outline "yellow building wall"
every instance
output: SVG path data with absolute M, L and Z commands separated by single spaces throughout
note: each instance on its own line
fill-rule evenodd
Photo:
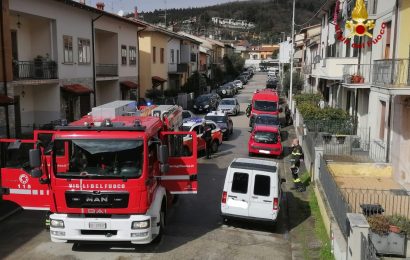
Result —
M 408 27 L 410 23 L 410 1 L 406 0 L 401 0 L 400 3 L 399 25 L 398 30 L 398 53 L 397 51 L 398 58 L 409 58 L 410 35 L 408 29 Z
M 141 32 L 139 40 L 140 58 L 140 91 L 141 97 L 145 97 L 145 94 L 147 90 L 152 88 L 152 77 L 157 76 L 162 78 L 168 80 L 168 68 L 167 45 L 169 37 L 163 34 L 156 32 Z M 160 50 L 162 47 L 164 50 L 164 61 L 165 62 L 161 63 L 160 54 Z M 157 62 L 153 63 L 153 47 L 156 47 L 156 61 Z M 164 82 L 164 89 L 166 89 L 168 85 L 168 82 Z

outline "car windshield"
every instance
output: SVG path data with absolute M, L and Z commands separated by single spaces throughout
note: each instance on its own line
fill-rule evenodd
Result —
M 233 100 L 223 100 L 219 103 L 222 105 L 235 105 L 235 101 Z
M 197 99 L 198 102 L 204 102 L 209 100 L 210 98 L 211 97 L 205 95 L 203 96 L 199 96 Z
M 100 139 L 76 139 L 72 140 L 54 140 L 54 157 L 57 165 L 61 164 L 58 161 L 60 156 L 68 156 L 68 165 L 65 167 L 55 166 L 56 177 L 61 178 L 138 178 L 142 175 L 143 163 L 143 140 L 122 140 Z M 68 151 L 64 150 L 68 147 Z
M 275 116 L 257 116 L 255 120 L 255 124 L 272 125 L 279 125 L 279 118 Z
M 213 122 L 220 123 L 225 123 L 226 121 L 226 117 L 224 116 L 205 116 L 205 119 L 208 120 L 215 121 Z
M 191 114 L 187 111 L 183 111 L 182 114 L 183 119 L 188 118 L 192 117 L 191 116 Z
M 254 136 L 257 143 L 275 144 L 279 143 L 278 142 L 278 134 L 274 132 L 265 132 L 259 131 L 261 132 L 256 132 Z
M 255 110 L 270 112 L 274 112 L 277 111 L 277 102 L 269 101 L 255 101 L 253 106 Z
M 191 127 L 190 126 L 186 126 L 185 124 L 185 126 L 183 125 L 181 130 L 184 131 L 188 132 L 189 130 L 190 132 Z

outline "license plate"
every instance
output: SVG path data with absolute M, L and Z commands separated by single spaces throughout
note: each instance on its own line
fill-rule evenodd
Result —
M 259 150 L 259 153 L 268 154 L 270 154 L 270 152 L 266 150 Z
M 106 223 L 102 222 L 90 222 L 89 224 L 89 228 L 92 229 L 106 229 Z

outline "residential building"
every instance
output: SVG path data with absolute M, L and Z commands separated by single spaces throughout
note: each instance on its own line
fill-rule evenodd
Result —
M 70 0 L 40 0 L 32 1 L 14 0 L 9 2 L 9 25 L 12 60 L 13 81 L 9 83 L 9 95 L 14 98 L 13 113 L 14 117 L 9 120 L 15 123 L 10 125 L 16 136 L 30 133 L 33 129 L 57 119 L 75 120 L 89 112 L 92 106 L 122 98 L 124 99 L 137 98 L 138 72 L 138 31 L 143 28 L 143 24 L 104 11 L 104 5 L 100 3 L 97 8 L 89 6 Z
M 301 71 L 305 81 L 305 86 L 304 90 L 309 93 L 312 93 L 317 90 L 312 87 L 316 85 L 316 78 L 312 76 L 312 68 L 313 64 L 317 63 L 318 51 L 318 43 L 320 42 L 321 26 L 320 24 L 302 28 L 300 33 L 304 35 L 304 43 L 302 47 L 302 62 L 301 60 L 302 67 Z

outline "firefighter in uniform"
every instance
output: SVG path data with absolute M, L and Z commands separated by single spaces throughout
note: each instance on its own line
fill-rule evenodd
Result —
M 212 133 L 211 133 L 212 131 L 210 127 L 211 126 L 206 125 L 204 121 L 203 123 L 204 131 L 203 137 L 206 143 L 206 158 L 209 159 L 211 158 L 211 149 Z
M 291 171 L 295 189 L 301 192 L 305 190 L 305 188 L 299 177 L 299 174 L 300 162 L 303 157 L 303 153 L 302 148 L 299 143 L 298 139 L 294 139 L 292 145 L 292 151 L 291 156 L 292 160 Z
M 250 117 L 252 106 L 251 108 L 251 104 L 248 104 L 247 108 L 246 109 L 246 116 L 249 117 Z

